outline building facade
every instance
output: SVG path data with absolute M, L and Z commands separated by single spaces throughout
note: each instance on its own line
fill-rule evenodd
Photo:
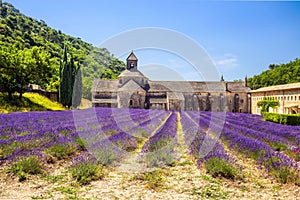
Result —
M 106 80 L 96 79 L 93 84 L 92 91 L 92 100 L 93 106 L 100 107 L 129 108 L 157 109 L 174 110 L 186 110 L 209 111 L 219 111 L 242 112 L 247 113 L 251 111 L 250 96 L 250 88 L 248 88 L 246 82 L 221 82 L 169 81 L 151 81 L 138 70 L 138 60 L 133 51 L 128 57 L 126 70 L 119 75 L 118 80 Z
M 271 97 L 275 99 L 273 100 L 278 100 L 280 104 L 280 106 L 274 109 L 270 108 L 269 112 L 284 114 L 299 114 L 300 112 L 300 81 L 299 83 L 295 83 L 289 84 L 266 87 L 251 91 L 252 111 L 253 114 L 260 114 L 261 111 L 259 107 L 257 107 L 257 102 L 258 102 L 264 99 L 264 97 Z

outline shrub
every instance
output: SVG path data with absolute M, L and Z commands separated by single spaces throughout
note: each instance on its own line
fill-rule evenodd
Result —
M 177 159 L 176 160 L 176 156 L 174 152 L 171 148 L 170 145 L 169 147 L 165 147 L 156 151 L 152 152 L 149 152 L 143 155 L 143 158 L 149 167 L 158 167 L 169 166 L 173 166 L 175 163 Z
M 33 174 L 31 175 L 41 174 L 43 173 L 42 166 L 42 164 L 39 158 L 35 156 L 31 156 L 27 158 L 22 158 L 20 161 L 16 162 L 10 167 L 10 171 L 19 176 L 19 181 L 23 181 L 26 180 L 27 176 L 27 174 Z
M 72 175 L 72 177 L 76 179 L 80 184 L 85 185 L 90 183 L 91 181 L 96 180 L 102 179 L 104 176 L 104 172 L 103 167 L 102 167 L 95 162 L 86 160 L 78 163 L 70 167 L 72 168 L 70 168 Z
M 108 140 L 101 140 L 103 141 L 99 141 L 91 146 L 89 150 L 90 150 L 99 162 L 101 165 L 106 166 L 110 165 L 117 161 L 121 160 L 122 156 L 123 156 L 123 152 L 119 149 L 112 143 Z
M 231 179 L 240 178 L 240 176 L 239 169 L 232 164 L 229 163 L 224 160 L 217 157 L 212 157 L 204 162 L 204 166 L 208 173 L 212 175 L 214 177 L 225 177 L 223 178 Z
M 270 113 L 266 112 L 264 113 L 263 113 L 265 121 L 275 122 L 276 123 L 288 125 L 293 125 L 295 126 L 300 125 L 300 115 L 292 115 L 284 114 Z
M 290 169 L 286 167 L 282 167 L 281 169 L 277 170 L 272 170 L 271 173 L 276 177 L 279 182 L 284 184 L 289 183 L 287 182 L 293 183 L 299 186 L 300 182 L 300 178 L 299 173 Z
M 172 137 L 168 135 L 166 135 L 165 138 L 162 138 L 153 142 L 154 143 L 149 143 L 149 144 L 148 148 L 150 152 L 158 151 L 159 149 L 163 149 L 164 147 L 169 146 L 172 141 Z

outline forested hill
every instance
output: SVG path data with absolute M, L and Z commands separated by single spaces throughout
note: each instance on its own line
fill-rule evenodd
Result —
M 270 86 L 284 84 L 300 82 L 300 59 L 294 59 L 296 60 L 290 62 L 286 64 L 270 64 L 269 66 L 269 70 L 267 70 L 263 72 L 259 75 L 255 75 L 254 77 L 248 79 L 248 84 L 251 89 L 258 89 L 258 88 Z
M 58 90 L 59 80 L 59 68 L 64 45 L 67 45 L 70 54 L 72 54 L 77 65 L 81 67 L 83 79 L 83 96 L 87 98 L 90 94 L 91 85 L 94 78 L 98 78 L 115 79 L 125 68 L 125 64 L 112 56 L 106 49 L 97 48 L 83 41 L 79 38 L 72 37 L 50 27 L 42 20 L 39 21 L 30 17 L 27 17 L 12 5 L 8 3 L 3 3 L 0 9 L 0 82 L 2 79 L 2 86 L 4 81 L 11 81 L 12 77 L 9 71 L 5 70 L 3 66 L 7 66 L 12 65 L 8 59 L 15 51 L 16 55 L 29 50 L 36 49 L 31 52 L 38 52 L 46 58 L 45 61 L 51 66 L 51 70 L 47 70 L 52 73 L 49 77 L 37 78 L 38 76 L 31 78 L 29 82 L 36 84 L 40 84 L 42 88 L 54 91 Z M 16 74 L 17 78 L 23 74 Z M 26 69 L 26 66 L 21 69 Z

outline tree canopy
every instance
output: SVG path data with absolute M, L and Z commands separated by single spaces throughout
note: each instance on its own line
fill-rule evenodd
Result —
M 21 97 L 24 92 L 28 90 L 28 85 L 31 83 L 42 85 L 47 84 L 51 78 L 53 72 L 53 68 L 51 67 L 52 61 L 49 54 L 40 47 L 34 47 L 30 49 L 19 49 L 13 46 L 6 47 L 8 46 L 1 45 L 0 52 L 0 86 L 4 91 L 8 92 L 10 97 L 13 92 L 18 92 Z
M 262 87 L 292 83 L 300 82 L 300 59 L 294 59 L 296 60 L 290 62 L 286 64 L 270 64 L 269 66 L 269 70 L 267 70 L 263 72 L 259 75 L 255 75 L 254 77 L 248 79 L 248 84 L 251 89 L 258 89 Z

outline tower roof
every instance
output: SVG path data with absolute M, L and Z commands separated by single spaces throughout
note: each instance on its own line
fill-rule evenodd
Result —
M 134 53 L 133 54 L 133 50 L 131 53 L 127 58 L 127 60 L 136 61 L 138 60 Z
M 137 70 L 135 71 L 126 70 L 122 72 L 118 77 L 136 77 L 134 78 L 141 77 L 146 78 L 141 72 Z

